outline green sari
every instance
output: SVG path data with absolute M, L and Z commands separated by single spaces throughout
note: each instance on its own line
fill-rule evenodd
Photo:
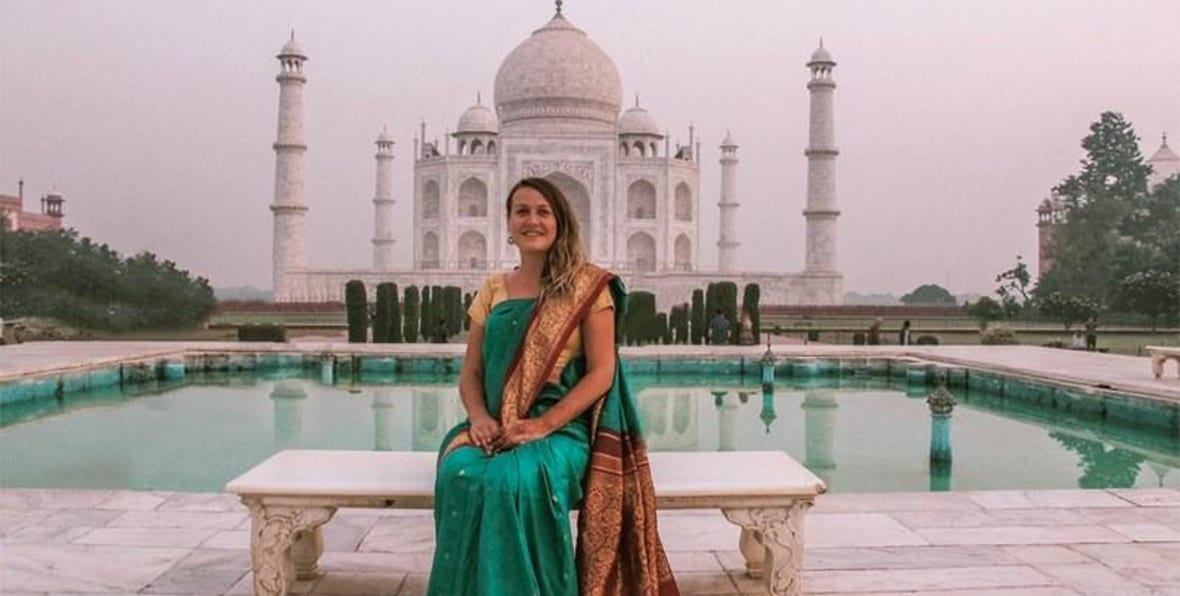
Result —
M 436 550 L 427 593 L 431 596 L 554 596 L 643 594 L 664 596 L 678 594 L 656 530 L 654 495 L 634 403 L 617 357 L 615 379 L 609 392 L 587 411 L 547 437 L 490 456 L 470 444 L 465 421 L 450 431 L 442 443 L 435 489 Z M 605 285 L 609 285 L 615 304 L 616 326 L 625 310 L 625 291 L 620 280 L 597 267 L 586 266 L 573 295 L 563 300 L 508 299 L 494 306 L 486 321 L 482 354 L 484 366 L 484 392 L 489 413 L 505 425 L 519 418 L 539 416 L 569 392 L 585 374 L 585 357 L 575 358 L 561 371 L 558 383 L 547 382 L 559 351 Z M 581 504 L 576 556 L 568 513 Z

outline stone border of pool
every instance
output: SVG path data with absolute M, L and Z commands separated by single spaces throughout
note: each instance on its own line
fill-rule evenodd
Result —
M 775 345 L 776 377 L 831 377 L 903 379 L 912 385 L 933 385 L 942 379 L 951 388 L 981 389 L 1011 399 L 1180 433 L 1180 379 L 1153 379 L 1148 358 L 1082 352 L 1027 346 L 942 346 L 938 347 Z M 290 368 L 320 373 L 325 382 L 356 375 L 457 372 L 464 347 L 459 344 L 238 343 L 232 342 L 59 342 L 0 347 L 0 404 L 63 396 L 77 391 L 154 381 L 177 381 L 196 373 L 280 370 Z M 759 374 L 764 347 L 653 346 L 621 349 L 633 372 L 661 374 Z

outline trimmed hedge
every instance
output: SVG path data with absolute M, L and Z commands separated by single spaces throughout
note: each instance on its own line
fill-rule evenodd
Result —
M 352 280 L 346 283 L 345 291 L 348 328 L 348 343 L 367 343 L 368 335 L 368 325 L 367 298 L 364 283 L 359 280 Z
M 378 284 L 376 295 L 376 307 L 373 322 L 372 338 L 374 343 L 393 343 L 393 329 L 399 329 L 397 334 L 400 338 L 400 317 L 394 318 L 397 311 L 397 284 L 386 282 Z
M 690 338 L 691 343 L 695 345 L 700 345 L 704 343 L 706 323 L 704 300 L 704 293 L 701 289 L 697 289 L 692 292 L 691 312 L 690 317 L 691 321 Z
M 443 289 L 442 296 L 442 303 L 445 308 L 445 315 L 449 335 L 453 336 L 458 334 L 462 328 L 463 320 L 462 297 L 462 289 L 457 286 L 448 286 Z
M 750 283 L 745 286 L 743 295 L 742 306 L 742 312 L 749 315 L 751 322 L 751 329 L 755 344 L 761 343 L 760 336 L 760 314 L 759 310 L 760 292 L 760 286 L 756 283 Z
M 411 285 L 405 289 L 403 308 L 403 341 L 407 343 L 417 343 L 418 332 L 419 328 L 419 289 L 415 286 Z
M 282 325 L 268 324 L 248 324 L 237 327 L 237 340 L 243 342 L 286 342 L 286 334 L 285 329 Z

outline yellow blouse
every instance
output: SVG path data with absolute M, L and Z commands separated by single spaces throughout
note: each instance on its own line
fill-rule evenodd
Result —
M 484 325 L 492 309 L 502 301 L 509 299 L 506 283 L 507 273 L 502 272 L 494 274 L 488 277 L 474 298 L 468 313 L 473 324 Z M 582 334 L 580 326 L 572 332 L 556 362 L 553 373 L 549 380 L 554 382 L 558 380 L 563 369 L 571 360 L 583 354 Z M 614 307 L 609 285 L 604 287 L 591 308 L 590 313 Z

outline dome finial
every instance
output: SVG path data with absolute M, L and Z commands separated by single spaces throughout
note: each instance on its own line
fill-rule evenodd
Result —
M 481 102 L 481 91 L 477 91 L 477 98 L 476 105 L 482 105 Z
M 1166 147 L 1168 146 L 1167 141 L 1167 135 L 1166 131 L 1162 133 L 1162 147 Z
M 824 48 L 824 43 L 822 35 L 819 39 L 819 46 L 821 49 Z
M 637 109 L 640 105 L 639 99 L 639 95 L 637 93 L 635 96 L 635 106 Z M 1165 145 L 1166 143 L 1166 134 L 1165 136 Z
M 295 33 L 293 28 L 292 27 L 290 34 L 290 41 L 294 41 L 295 39 Z
M 562 9 L 563 1 L 561 0 L 555 0 L 556 8 L 556 16 L 560 16 L 562 13 Z

